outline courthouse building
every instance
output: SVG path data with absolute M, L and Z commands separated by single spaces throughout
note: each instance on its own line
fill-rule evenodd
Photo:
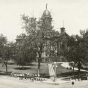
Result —
M 39 21 L 39 27 L 41 31 L 42 29 L 42 33 L 44 36 L 44 44 L 43 42 L 44 46 L 43 49 L 41 62 L 47 62 L 60 61 L 64 61 L 65 60 L 64 55 L 64 51 L 66 47 L 67 49 L 67 40 L 68 34 L 66 32 L 64 27 L 61 27 L 60 29 L 60 33 L 54 30 L 53 31 L 52 22 L 52 17 L 50 12 L 47 8 L 47 4 L 46 7 L 46 8 L 43 13 Z M 23 41 L 21 39 L 17 38 L 16 41 L 18 45 L 19 43 L 19 47 L 21 43 L 22 44 L 20 41 Z M 38 61 L 38 57 L 39 57 L 37 53 L 37 56 L 36 61 Z M 20 47 L 19 48 L 20 50 Z
M 67 42 L 66 44 L 68 35 L 66 32 L 64 27 L 61 27 L 60 30 L 60 34 L 59 32 L 53 33 L 56 35 L 54 35 L 51 33 L 56 31 L 52 30 L 53 29 L 52 24 L 52 17 L 50 12 L 47 8 L 47 4 L 46 6 L 46 9 L 44 11 L 40 20 L 41 21 L 41 25 L 40 28 L 42 29 L 43 26 L 43 30 L 44 30 L 46 34 L 45 33 L 46 41 L 44 47 L 44 49 L 42 55 L 42 62 L 46 62 L 59 61 L 64 61 L 65 59 L 63 55 L 64 49 L 67 48 Z

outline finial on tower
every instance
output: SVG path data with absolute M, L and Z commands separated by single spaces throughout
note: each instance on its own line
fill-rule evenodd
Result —
M 46 4 L 46 8 L 47 10 L 47 5 L 49 4 Z

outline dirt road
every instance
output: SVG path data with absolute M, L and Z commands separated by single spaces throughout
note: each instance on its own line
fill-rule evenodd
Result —
M 59 84 L 59 85 L 50 84 L 46 83 L 38 82 L 34 81 L 36 82 L 32 82 L 28 80 L 23 79 L 25 80 L 20 80 L 17 78 L 4 76 L 0 76 L 0 88 L 88 88 L 88 81 L 78 81 L 80 82 L 76 81 L 73 87 L 71 84 L 71 82 Z

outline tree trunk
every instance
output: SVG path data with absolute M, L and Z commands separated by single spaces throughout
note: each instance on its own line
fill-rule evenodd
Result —
M 40 75 L 40 67 L 41 57 L 41 53 L 39 53 L 38 64 L 38 78 Z
M 81 62 L 79 60 L 78 65 L 78 81 L 80 77 L 80 74 Z
M 20 57 L 20 64 L 19 62 L 20 66 L 22 62 Z
M 8 71 L 7 70 L 7 64 L 6 67 L 6 75 Z
M 80 78 L 80 67 L 78 70 L 78 81 Z
M 40 57 L 38 60 L 38 78 L 40 75 Z
M 8 71 L 7 62 L 5 62 L 6 70 L 6 75 Z
M 73 79 L 74 77 L 74 67 L 75 65 L 73 63 Z
M 40 47 L 39 53 L 38 51 L 39 56 L 38 61 L 38 78 L 40 75 L 40 64 L 42 55 L 42 51 L 43 45 L 41 42 L 39 49 Z

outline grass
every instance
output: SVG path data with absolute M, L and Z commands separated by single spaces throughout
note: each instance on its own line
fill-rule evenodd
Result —
M 8 65 L 8 72 L 11 73 L 9 72 L 20 73 L 31 73 L 29 74 L 37 73 L 38 64 L 37 63 L 33 63 L 28 66 L 23 66 L 25 67 L 14 65 L 15 64 L 11 65 Z M 62 67 L 60 63 L 57 64 L 56 73 L 58 77 L 67 77 L 68 75 L 68 77 L 73 75 L 73 74 L 71 69 L 69 69 Z M 40 72 L 40 73 L 42 76 L 46 76 L 49 77 L 49 73 L 48 64 L 46 63 L 41 63 Z M 3 72 L 7 71 L 6 70 L 5 66 L 2 67 L 2 63 L 0 63 L 0 73 Z M 78 74 L 76 70 L 74 74 L 77 75 Z M 81 74 L 84 74 L 86 72 L 81 72 Z
M 39 64 L 35 63 L 33 63 L 28 66 L 23 66 L 25 67 L 14 65 L 8 65 L 8 72 L 22 73 L 37 73 L 37 67 L 38 69 L 37 65 Z M 46 63 L 41 63 L 40 69 L 40 73 L 43 74 L 49 75 L 48 64 Z M 68 70 L 60 65 L 61 64 L 56 65 L 58 66 L 56 69 L 56 71 L 57 75 L 62 73 L 71 71 L 72 70 Z M 0 62 L 0 71 L 5 72 L 5 71 L 6 70 L 4 65 L 3 68 L 1 63 Z

